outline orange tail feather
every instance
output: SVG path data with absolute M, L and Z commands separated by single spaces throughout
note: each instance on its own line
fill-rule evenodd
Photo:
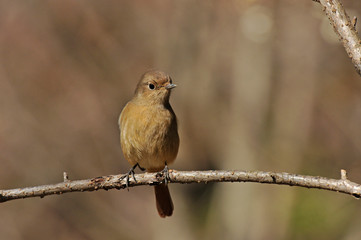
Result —
M 168 187 L 168 186 L 164 184 L 162 184 L 154 186 L 156 200 L 156 204 L 159 215 L 163 218 L 167 216 L 171 216 L 173 212 L 174 208 L 173 204 Z

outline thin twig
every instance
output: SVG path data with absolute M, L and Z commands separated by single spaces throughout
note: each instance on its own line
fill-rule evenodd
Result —
M 355 15 L 352 20 L 352 25 L 355 31 L 356 31 L 357 18 Z
M 341 179 L 333 179 L 316 176 L 298 175 L 294 174 L 256 171 L 227 171 L 223 170 L 197 171 L 182 171 L 170 170 L 169 178 L 169 183 L 196 183 L 219 182 L 250 182 L 276 184 L 321 189 L 349 194 L 357 198 L 361 198 L 361 185 L 348 180 L 346 176 L 346 171 L 342 170 Z M 0 202 L 23 198 L 39 197 L 70 192 L 75 192 L 92 191 L 102 189 L 106 190 L 111 189 L 122 189 L 126 188 L 126 181 L 123 174 L 117 175 L 104 176 L 91 179 L 71 181 L 71 180 L 55 184 L 7 190 L 0 190 Z M 129 183 L 129 187 L 133 187 L 143 185 L 155 185 L 164 181 L 164 177 L 163 173 L 145 173 L 135 175 L 136 183 L 132 177 Z
M 347 53 L 351 59 L 359 75 L 361 75 L 361 41 L 357 34 L 356 27 L 357 18 L 354 18 L 353 22 L 350 21 L 350 19 L 339 0 L 317 0 L 323 7 L 324 11 L 328 17 L 336 32 L 340 38 Z
M 69 178 L 67 172 L 63 172 L 63 180 L 64 182 L 68 182 L 69 180 Z

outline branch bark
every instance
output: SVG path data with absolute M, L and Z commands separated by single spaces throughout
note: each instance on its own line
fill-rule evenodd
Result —
M 316 176 L 299 175 L 286 173 L 267 172 L 257 171 L 227 171 L 223 170 L 195 171 L 182 171 L 170 170 L 169 175 L 169 183 L 197 183 L 220 182 L 251 182 L 295 186 L 320 189 L 339 192 L 351 195 L 357 198 L 361 198 L 361 185 L 348 180 L 347 175 L 345 170 L 341 170 L 341 179 L 334 179 Z M 55 184 L 6 190 L 0 190 L 0 202 L 4 202 L 21 198 L 40 197 L 57 194 L 61 194 L 69 192 L 75 192 L 92 191 L 102 189 L 106 190 L 113 189 L 122 189 L 126 188 L 125 174 L 98 177 L 90 179 L 70 181 L 64 172 L 64 182 Z M 131 177 L 128 187 L 133 187 L 143 185 L 155 185 L 164 181 L 164 173 L 144 173 L 135 175 L 136 181 Z
M 338 35 L 347 53 L 351 59 L 359 75 L 361 75 L 361 41 L 357 34 L 356 27 L 357 19 L 358 18 L 354 17 L 351 23 L 350 19 L 339 0 L 313 0 L 320 3 L 323 7 L 324 12 L 325 12 L 334 28 L 335 31 Z

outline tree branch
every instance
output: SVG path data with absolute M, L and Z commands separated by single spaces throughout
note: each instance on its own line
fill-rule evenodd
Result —
M 340 1 L 338 0 L 313 0 L 320 3 L 323 7 L 324 12 L 325 12 L 334 28 L 335 32 L 337 33 L 340 38 L 347 53 L 351 59 L 359 75 L 361 75 L 361 41 L 357 34 L 356 27 L 357 19 L 355 16 L 351 22 L 349 17 L 345 11 Z
M 223 170 L 197 171 L 182 171 L 170 170 L 170 183 L 197 183 L 220 182 L 250 182 L 276 184 L 321 189 L 349 194 L 357 198 L 361 198 L 361 185 L 348 180 L 347 175 L 345 170 L 341 170 L 341 179 L 333 179 L 316 176 L 298 175 L 294 174 L 256 171 L 227 171 Z M 126 181 L 123 174 L 117 175 L 104 176 L 90 179 L 72 181 L 68 179 L 68 175 L 64 172 L 64 182 L 55 184 L 6 190 L 0 190 L 0 202 L 4 202 L 22 198 L 39 197 L 70 192 L 75 192 L 92 191 L 102 189 L 106 190 L 111 189 L 122 189 L 126 188 Z M 135 175 L 136 181 L 131 177 L 128 187 L 133 187 L 143 185 L 156 185 L 164 181 L 164 177 L 163 173 L 144 173 Z

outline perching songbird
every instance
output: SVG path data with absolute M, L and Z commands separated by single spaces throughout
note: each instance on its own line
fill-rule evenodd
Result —
M 130 163 L 132 167 L 127 177 L 129 178 L 129 174 L 133 173 L 134 177 L 134 170 L 137 166 L 141 169 L 151 172 L 158 172 L 164 170 L 168 171 L 167 164 L 173 163 L 177 155 L 179 146 L 179 139 L 176 116 L 169 102 L 171 90 L 176 87 L 169 75 L 160 71 L 151 70 L 143 74 L 136 88 L 134 96 L 126 105 L 122 111 L 119 118 L 120 135 L 121 147 L 125 158 Z M 168 187 L 164 182 L 162 184 L 154 186 L 157 210 L 161 217 L 171 216 L 174 208 Z

